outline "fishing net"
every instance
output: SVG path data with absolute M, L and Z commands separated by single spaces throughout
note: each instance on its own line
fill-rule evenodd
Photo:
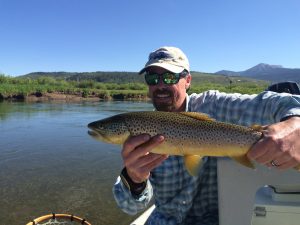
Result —
M 36 223 L 36 225 L 71 225 L 78 224 L 78 222 L 70 221 L 63 220 L 53 219 L 48 220 L 50 221 Z
M 89 222 L 84 219 L 81 218 L 76 216 L 65 214 L 52 214 L 43 216 L 40 217 L 35 219 L 31 222 L 26 225 L 81 225 L 91 225 Z

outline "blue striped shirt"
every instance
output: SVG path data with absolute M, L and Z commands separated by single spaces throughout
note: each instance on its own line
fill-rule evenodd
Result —
M 193 177 L 189 175 L 184 165 L 183 157 L 179 156 L 169 156 L 161 165 L 153 170 L 147 183 L 147 187 L 140 196 L 132 196 L 130 192 L 123 184 L 119 176 L 113 188 L 113 194 L 118 205 L 124 212 L 133 215 L 145 209 L 153 197 L 156 207 L 150 216 L 146 224 L 153 225 L 172 225 L 176 224 L 211 225 L 215 225 L 219 224 L 218 217 L 218 201 L 217 178 L 217 171 L 216 158 L 212 157 L 205 157 L 201 168 L 200 168 L 198 176 Z M 284 93 L 264 92 L 258 95 L 254 95 L 228 94 L 217 91 L 208 91 L 200 94 L 194 94 L 187 96 L 186 107 L 186 111 L 202 112 L 219 121 L 227 122 L 247 126 L 254 124 L 266 125 L 278 122 L 286 116 L 300 115 L 300 96 L 297 96 Z

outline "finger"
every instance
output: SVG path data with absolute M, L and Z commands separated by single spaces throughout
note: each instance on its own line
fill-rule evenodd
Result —
M 166 159 L 168 158 L 168 155 L 163 155 L 155 154 L 156 156 L 155 158 L 151 158 L 154 160 L 148 162 L 148 163 L 141 167 L 137 168 L 136 168 L 133 170 L 132 170 L 128 168 L 127 169 L 128 174 L 133 181 L 137 183 L 140 183 L 148 179 L 150 175 L 150 171 L 152 170 L 159 165 Z
M 270 168 L 274 167 L 275 168 L 279 167 L 280 166 L 279 161 L 278 163 L 275 159 L 273 160 L 272 160 L 268 163 L 266 163 L 266 166 Z
M 260 157 L 261 157 L 268 152 L 268 149 L 272 149 L 265 146 L 269 144 L 267 143 L 266 142 L 264 138 L 263 138 L 261 139 L 251 147 L 247 154 L 247 157 L 252 160 L 256 160 Z
M 164 136 L 160 135 L 157 135 L 153 137 L 148 141 L 140 145 L 134 149 L 135 150 L 131 152 L 133 153 L 142 156 L 146 154 L 152 150 L 154 148 L 164 141 Z
M 262 131 L 261 129 L 262 135 L 262 136 L 250 149 L 247 154 L 248 158 L 252 160 L 256 160 L 258 158 L 262 156 L 268 152 L 268 149 L 274 149 L 274 143 L 273 143 L 271 138 L 270 138 L 272 134 L 271 129 L 272 131 L 272 125 L 264 125 L 266 126 L 262 126 Z
M 145 157 L 144 156 L 149 154 L 149 153 L 153 148 L 157 146 L 162 142 L 164 141 L 164 137 L 160 135 L 156 135 L 148 141 L 137 147 L 132 151 L 128 154 L 128 156 L 124 158 L 124 162 L 126 167 L 130 167 L 132 166 L 136 167 L 137 164 L 141 157 Z
M 283 170 L 295 167 L 300 164 L 295 160 L 293 159 L 291 160 L 286 162 L 282 164 L 278 164 L 280 165 L 275 168 L 282 170 Z
M 150 135 L 146 134 L 142 134 L 137 136 L 132 136 L 127 139 L 123 145 L 122 153 L 123 157 L 125 157 L 138 146 L 146 142 L 150 139 Z
M 274 155 L 271 154 L 277 154 L 277 151 L 276 151 L 278 147 L 276 143 L 272 134 L 272 125 L 268 126 L 265 126 L 263 130 L 262 129 L 263 134 L 261 139 L 253 145 L 247 154 L 248 158 L 252 160 L 255 160 L 261 163 L 266 163 L 273 159 Z
M 150 153 L 140 158 L 136 164 L 137 167 L 142 167 L 146 166 L 156 160 L 160 158 L 161 158 L 162 155 L 153 153 Z
M 127 168 L 127 172 L 129 177 L 130 177 L 132 181 L 136 183 L 140 183 L 148 179 L 150 175 L 150 171 L 146 172 L 148 171 L 143 172 L 143 170 L 141 169 L 137 171 L 132 171 Z
M 280 154 L 280 155 L 273 158 L 273 161 L 276 163 L 274 164 L 281 165 L 291 162 L 289 161 L 292 161 L 296 162 L 296 160 L 291 157 L 288 153 L 282 153 L 284 154 Z
M 281 164 L 281 163 L 290 159 L 284 159 L 283 157 L 283 153 L 281 152 L 279 152 L 273 149 L 269 149 L 266 153 L 256 158 L 255 160 L 261 164 L 266 164 L 264 165 L 270 164 L 270 163 L 272 160 L 278 162 L 277 164 Z
M 168 158 L 168 155 L 160 155 L 160 157 L 159 157 L 150 163 L 145 166 L 144 167 L 145 170 L 147 171 L 151 171 L 158 166 L 165 160 Z

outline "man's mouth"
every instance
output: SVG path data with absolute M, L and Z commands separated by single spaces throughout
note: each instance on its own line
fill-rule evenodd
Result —
M 157 90 L 157 91 L 153 93 L 154 98 L 158 98 L 162 99 L 165 98 L 169 98 L 173 96 L 173 93 L 171 91 L 165 90 Z
M 174 95 L 172 91 L 165 90 L 161 90 L 153 93 L 153 101 L 155 108 L 159 111 L 171 111 L 173 107 L 174 97 Z
M 156 94 L 155 97 L 158 98 L 167 98 L 172 96 L 168 93 L 163 93 L 165 94 Z

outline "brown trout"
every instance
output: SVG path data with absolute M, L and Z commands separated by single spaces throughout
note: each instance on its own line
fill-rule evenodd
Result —
M 251 146 L 259 140 L 262 136 L 261 127 L 259 126 L 248 127 L 221 122 L 218 122 L 204 114 L 195 112 L 179 112 L 144 111 L 146 112 L 132 112 L 120 114 L 88 124 L 89 134 L 94 138 L 101 141 L 114 144 L 123 144 L 129 136 L 135 136 L 141 134 L 148 134 L 152 136 L 160 134 L 165 137 L 164 142 L 150 152 L 159 154 L 176 155 L 180 155 L 185 157 L 185 165 L 190 174 L 195 175 L 201 162 L 201 158 L 205 156 L 210 156 L 229 157 L 247 167 L 254 168 L 252 162 L 248 159 L 246 155 Z

